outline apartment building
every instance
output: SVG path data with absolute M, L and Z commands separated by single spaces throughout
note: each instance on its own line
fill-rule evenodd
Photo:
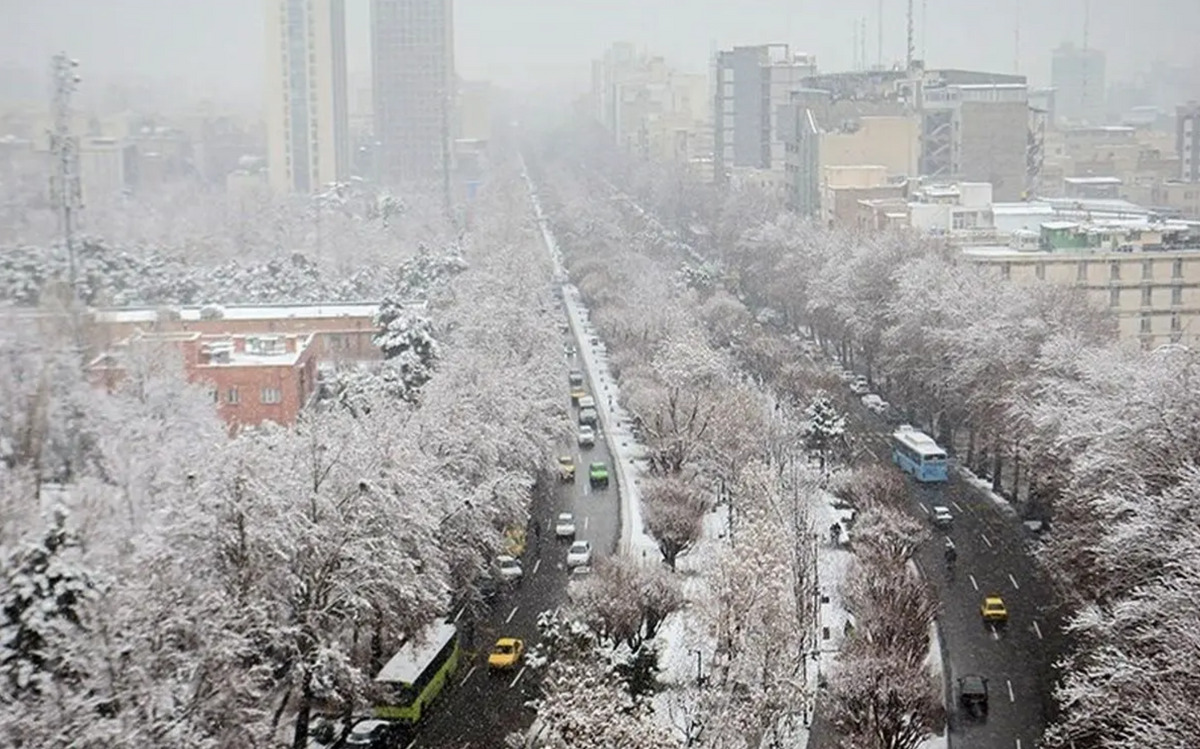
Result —
M 173 332 L 151 333 L 138 332 L 96 357 L 86 368 L 90 380 L 97 386 L 113 388 L 124 378 L 132 354 L 161 356 L 163 348 L 179 352 L 188 381 L 207 387 L 221 417 L 233 431 L 269 422 L 292 425 L 317 388 L 317 371 L 311 335 L 302 334 L 268 335 L 208 335 L 198 332 Z
M 877 228 L 875 223 L 863 220 L 862 204 L 885 201 L 891 204 L 898 200 L 903 205 L 908 195 L 908 181 L 904 180 L 897 182 L 889 181 L 888 169 L 883 166 L 853 166 L 831 165 L 822 168 L 820 203 L 822 219 L 827 226 L 857 226 L 861 228 Z
M 789 109 L 792 93 L 803 87 L 803 82 L 816 74 L 815 57 L 805 54 L 793 54 L 786 43 L 738 47 L 718 53 L 714 61 L 713 74 L 714 107 L 713 112 L 713 168 L 715 181 L 725 182 L 735 170 L 759 170 L 776 172 L 783 180 L 790 133 L 794 130 L 794 118 Z
M 1183 182 L 1200 183 L 1200 103 L 1192 102 L 1186 105 L 1177 107 L 1176 114 L 1176 152 L 1180 159 L 1178 179 Z
M 1041 223 L 1032 243 L 1017 235 L 1008 247 L 978 247 L 964 249 L 965 259 L 995 272 L 998 277 L 1020 283 L 1050 282 L 1081 287 L 1116 314 L 1121 336 L 1138 340 L 1147 348 L 1172 342 L 1200 346 L 1200 229 L 1182 222 L 1115 220 L 1099 222 L 1057 220 Z
M 376 137 L 381 145 L 379 172 L 383 181 L 390 184 L 421 183 L 440 178 L 451 166 L 455 84 L 453 0 L 371 0 L 371 17 L 373 108 Z
M 263 0 L 266 11 L 266 41 L 267 59 L 265 83 L 266 99 L 265 113 L 269 179 L 272 189 L 279 192 L 307 194 L 319 191 L 324 184 L 349 179 L 351 166 L 351 141 L 349 131 L 344 0 Z

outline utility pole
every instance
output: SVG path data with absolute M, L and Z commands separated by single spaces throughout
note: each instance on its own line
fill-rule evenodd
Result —
M 70 286 L 72 311 L 78 304 L 77 273 L 74 240 L 74 223 L 82 206 L 82 200 L 78 169 L 78 144 L 71 132 L 71 95 L 76 91 L 80 78 L 77 73 L 78 61 L 70 58 L 63 52 L 52 57 L 52 73 L 53 91 L 52 108 L 54 119 L 53 128 L 49 133 L 49 145 L 55 160 L 55 172 L 50 181 L 51 200 L 57 210 L 60 229 L 68 261 L 68 278 Z
M 1014 73 L 1019 73 L 1020 68 L 1021 46 L 1021 0 L 1014 0 L 1015 12 L 1014 37 Z
M 912 71 L 915 54 L 914 19 L 914 4 L 913 0 L 908 0 L 907 7 L 907 36 L 906 59 L 906 72 Z
M 884 0 L 878 0 L 878 13 L 877 24 L 878 28 L 877 49 L 877 65 L 880 70 L 884 69 L 883 57 L 884 19 L 883 21 Z
M 1090 0 L 1083 0 L 1084 7 L 1082 48 L 1080 64 L 1081 70 L 1080 99 L 1080 115 L 1087 121 L 1088 106 L 1090 97 L 1088 92 L 1090 68 L 1091 64 L 1089 50 L 1090 13 Z M 1096 124 L 1089 121 L 1088 124 Z

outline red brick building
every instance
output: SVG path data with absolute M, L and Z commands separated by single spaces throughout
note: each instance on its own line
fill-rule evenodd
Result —
M 283 425 L 294 424 L 299 412 L 308 402 L 317 388 L 317 359 L 313 333 L 208 335 L 195 331 L 156 332 L 146 333 L 138 331 L 91 362 L 87 368 L 94 384 L 113 388 L 125 374 L 127 354 L 137 346 L 157 347 L 168 346 L 180 351 L 188 380 L 208 386 L 221 417 L 233 430 L 269 421 Z

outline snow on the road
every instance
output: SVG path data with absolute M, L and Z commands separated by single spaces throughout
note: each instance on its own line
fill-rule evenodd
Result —
M 1018 513 L 1009 500 L 993 491 L 991 482 L 978 476 L 968 469 L 962 466 L 958 466 L 957 470 L 965 482 L 979 490 L 1003 512 L 1017 518 Z

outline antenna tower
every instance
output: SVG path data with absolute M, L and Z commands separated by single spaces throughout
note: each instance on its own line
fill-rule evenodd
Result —
M 1021 45 L 1021 0 L 1014 0 L 1015 12 L 1014 39 L 1014 73 L 1019 73 L 1020 67 Z
M 915 53 L 914 34 L 914 5 L 913 0 L 908 0 L 907 9 L 907 37 L 906 60 L 906 71 L 912 71 Z
M 82 207 L 82 199 L 78 168 L 78 141 L 71 133 L 71 97 L 81 80 L 77 73 L 78 61 L 70 58 L 64 53 L 58 53 L 52 59 L 53 97 L 52 101 L 53 129 L 49 131 L 49 146 L 55 160 L 55 171 L 50 180 L 51 199 L 58 212 L 59 224 L 68 258 L 68 267 L 72 306 L 77 303 L 77 275 L 74 239 L 75 220 Z
M 921 59 L 928 66 L 928 61 L 926 43 L 927 15 L 927 4 L 928 0 L 922 0 L 921 15 Z
M 1080 113 L 1085 121 L 1089 100 L 1089 80 L 1090 70 L 1089 39 L 1090 15 L 1090 0 L 1083 0 L 1084 5 L 1083 22 L 1083 32 L 1081 60 L 1081 67 Z
M 877 42 L 877 64 L 879 69 L 883 70 L 883 39 L 884 35 L 883 20 L 884 0 L 878 0 L 878 12 L 877 25 L 878 29 Z

